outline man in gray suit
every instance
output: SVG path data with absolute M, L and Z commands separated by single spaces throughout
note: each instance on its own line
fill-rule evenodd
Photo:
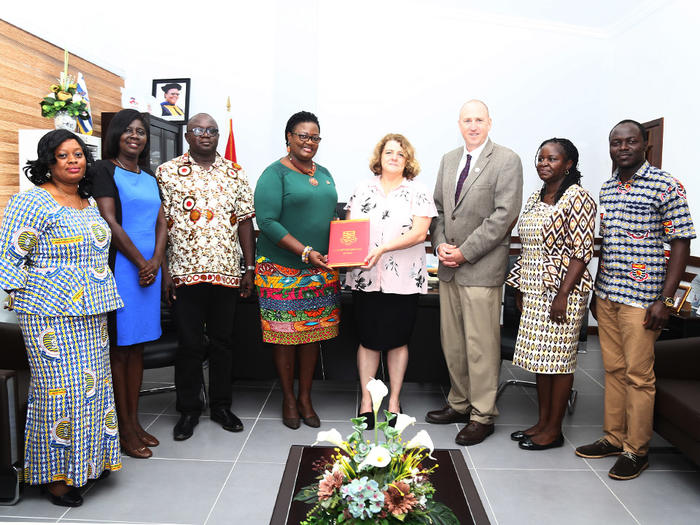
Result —
M 506 272 L 510 233 L 520 211 L 522 200 L 522 165 L 519 156 L 511 150 L 493 143 L 487 136 L 492 126 L 488 108 L 481 100 L 470 100 L 461 107 L 459 118 L 459 126 L 465 145 L 444 155 L 440 165 L 434 195 L 438 213 L 430 228 L 433 247 L 439 257 L 441 340 L 450 376 L 451 386 L 447 405 L 426 415 L 426 422 L 441 424 L 460 422 L 469 423 L 457 434 L 456 443 L 462 445 L 475 445 L 494 432 L 493 420 L 498 413 L 495 406 L 500 364 L 500 316 L 503 284 Z

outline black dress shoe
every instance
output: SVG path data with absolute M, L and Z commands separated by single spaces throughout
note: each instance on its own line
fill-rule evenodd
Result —
M 190 414 L 182 414 L 175 426 L 173 430 L 173 436 L 175 441 L 181 441 L 189 439 L 193 434 L 194 427 L 198 424 L 199 416 Z
M 462 414 L 453 409 L 450 405 L 447 405 L 441 409 L 429 412 L 425 415 L 425 421 L 429 423 L 438 424 L 463 423 L 469 423 L 469 412 Z
M 239 432 L 243 430 L 243 425 L 240 419 L 231 412 L 228 408 L 222 407 L 212 408 L 210 416 L 212 421 L 219 423 L 223 429 L 232 432 Z
M 388 426 L 395 428 L 398 416 L 398 413 L 390 412 L 394 417 L 389 421 Z M 403 413 L 403 411 L 401 405 L 399 407 L 399 413 Z
M 564 444 L 564 437 L 561 433 L 560 436 L 551 442 L 546 444 L 537 444 L 532 441 L 531 437 L 527 437 L 518 443 L 519 448 L 526 450 L 536 451 L 549 449 L 554 448 L 562 447 Z
M 367 425 L 367 429 L 365 430 L 373 430 L 375 426 L 375 421 L 374 412 L 366 412 L 362 413 L 358 413 L 358 417 L 365 417 L 365 422 Z
M 82 505 L 83 499 L 78 489 L 74 487 L 70 487 L 68 491 L 62 495 L 58 496 L 51 493 L 49 489 L 42 485 L 41 493 L 46 492 L 48 495 L 49 499 L 54 505 L 68 507 L 77 507 Z
M 526 434 L 524 430 L 519 430 L 510 434 L 510 438 L 514 441 L 522 441 L 523 439 L 531 437 L 530 435 Z

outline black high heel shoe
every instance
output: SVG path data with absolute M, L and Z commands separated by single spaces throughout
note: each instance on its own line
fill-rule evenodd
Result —
M 519 448 L 524 450 L 537 451 L 544 450 L 561 447 L 564 445 L 564 437 L 561 433 L 560 436 L 549 443 L 540 445 L 533 442 L 531 437 L 527 437 L 519 442 Z
M 365 430 L 373 430 L 375 426 L 375 421 L 374 412 L 369 412 L 359 413 L 358 411 L 358 417 L 365 417 L 365 422 L 367 425 L 367 429 Z
M 51 503 L 58 506 L 71 507 L 77 507 L 82 505 L 83 499 L 78 489 L 70 486 L 68 491 L 62 495 L 53 495 L 46 485 L 42 485 L 40 490 L 42 494 L 47 494 Z
M 389 426 L 393 428 L 395 427 L 397 421 L 398 415 L 397 413 L 391 412 L 389 413 L 394 415 L 394 418 L 389 421 Z M 400 404 L 399 409 L 400 413 L 403 413 L 403 410 Z

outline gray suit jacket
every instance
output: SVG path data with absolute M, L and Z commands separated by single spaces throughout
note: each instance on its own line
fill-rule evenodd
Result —
M 518 155 L 510 149 L 497 145 L 488 138 L 486 144 L 476 164 L 471 170 L 463 186 L 459 199 L 455 204 L 456 173 L 463 150 L 463 146 L 443 155 L 438 174 L 434 194 L 438 215 L 433 219 L 430 230 L 434 250 L 441 242 L 458 246 L 467 261 L 457 268 L 450 268 L 439 264 L 438 277 L 443 281 L 455 280 L 459 286 L 501 286 L 504 281 L 508 255 L 511 226 L 518 217 L 522 203 L 522 164 Z

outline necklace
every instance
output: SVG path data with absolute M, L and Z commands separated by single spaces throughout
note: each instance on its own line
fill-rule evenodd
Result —
M 316 169 L 316 165 L 312 160 L 312 165 L 310 169 L 305 169 L 295 161 L 291 154 L 288 157 L 288 158 L 294 167 L 301 172 L 309 176 L 309 183 L 313 186 L 318 186 L 318 180 L 314 176 Z
M 118 157 L 115 159 L 117 163 L 122 169 L 136 173 L 140 173 L 140 169 L 139 168 L 137 164 L 136 169 L 132 170 L 125 167 L 119 159 Z

